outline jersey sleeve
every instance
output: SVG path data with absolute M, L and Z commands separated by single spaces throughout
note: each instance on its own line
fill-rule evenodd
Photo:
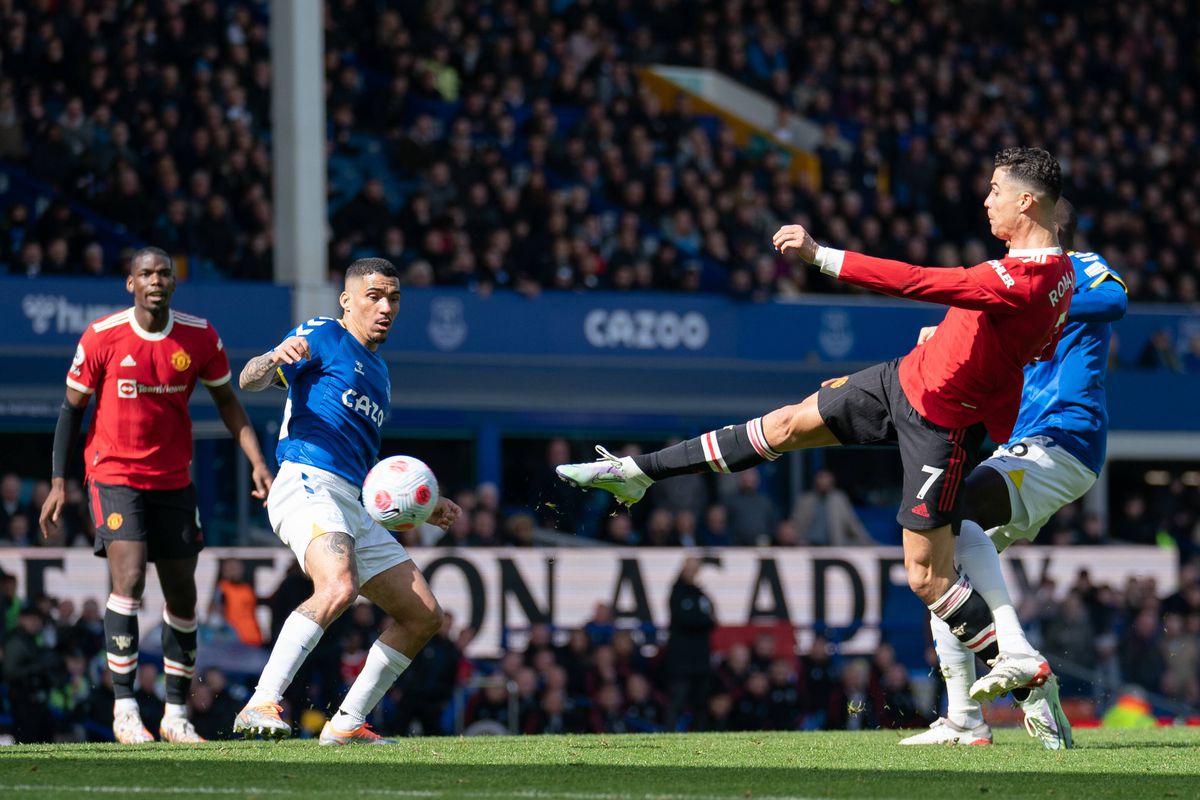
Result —
M 1098 253 L 1073 253 L 1071 257 L 1077 268 L 1076 287 L 1069 313 L 1069 322 L 1111 322 L 1121 319 L 1126 313 L 1128 306 L 1127 288 L 1120 277 Z
M 90 324 L 81 337 L 66 376 L 66 386 L 90 396 L 104 379 L 104 358 L 102 350 L 103 342 Z
M 208 331 L 214 341 L 213 352 L 199 372 L 199 379 L 206 387 L 215 387 L 227 384 L 231 379 L 231 371 L 227 353 L 223 346 L 223 342 L 215 330 L 210 324 Z
M 887 295 L 975 310 L 1004 314 L 1018 314 L 1027 302 L 1026 282 L 1017 280 L 1002 261 L 990 261 L 971 267 L 943 268 L 918 266 L 902 262 L 872 257 L 846 250 L 840 265 L 822 264 L 822 271 L 834 275 L 843 281 Z
M 290 386 L 297 376 L 316 367 L 328 359 L 336 345 L 335 329 L 331 327 L 338 324 L 336 320 L 328 317 L 315 317 L 295 327 L 281 339 L 280 344 L 290 338 L 300 336 L 308 341 L 310 357 L 298 363 L 292 364 L 280 364 L 277 368 L 277 374 L 281 383 L 285 388 Z

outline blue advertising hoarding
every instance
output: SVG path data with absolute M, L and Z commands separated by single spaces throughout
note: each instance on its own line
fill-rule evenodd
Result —
M 436 425 L 474 424 L 535 414 L 524 421 L 539 427 L 607 418 L 615 427 L 651 417 L 672 428 L 682 419 L 710 421 L 731 414 L 760 413 L 778 403 L 799 401 L 822 379 L 908 352 L 922 326 L 936 324 L 945 312 L 939 306 L 866 297 L 807 299 L 795 302 L 744 303 L 717 296 L 596 293 L 547 293 L 531 299 L 510 292 L 483 296 L 464 290 L 406 288 L 400 318 L 381 354 L 392 364 L 396 418 Z M 39 419 L 57 408 L 63 371 L 79 335 L 91 320 L 128 306 L 131 300 L 120 280 L 0 278 L 0 418 Z M 1184 306 L 1136 308 L 1117 327 L 1123 364 L 1110 377 L 1110 409 L 1114 428 L 1149 430 L 1196 430 L 1192 399 L 1200 392 L 1200 375 L 1130 370 L 1153 332 L 1164 331 L 1182 354 L 1191 338 L 1200 336 L 1200 312 Z M 173 305 L 211 320 L 221 334 L 235 364 L 267 348 L 292 326 L 290 289 L 265 284 L 181 282 Z M 278 415 L 276 397 L 246 398 L 265 415 Z M 1156 414 L 1145 414 L 1146 397 L 1153 395 Z M 337 313 L 335 290 L 328 294 L 329 313 Z M 46 409 L 20 406 L 40 396 Z

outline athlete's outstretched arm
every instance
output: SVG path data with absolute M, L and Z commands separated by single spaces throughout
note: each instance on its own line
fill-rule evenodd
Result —
M 773 236 L 773 244 L 783 254 L 793 253 L 821 268 L 822 272 L 843 281 L 887 295 L 970 309 L 1012 314 L 1021 312 L 1028 299 L 998 261 L 967 268 L 943 268 L 925 267 L 819 246 L 802 225 L 786 225 Z
M 65 491 L 65 472 L 70 455 L 74 450 L 80 431 L 85 408 L 91 395 L 68 386 L 54 434 L 52 458 L 51 488 L 40 512 L 39 524 L 44 538 L 48 538 L 57 534 L 63 508 L 66 500 Z
M 255 432 L 242 405 L 227 381 L 219 385 L 207 387 L 216 405 L 226 427 L 244 452 L 252 467 L 252 480 L 255 487 L 251 495 L 265 502 L 273 477 L 265 461 Z
M 279 364 L 294 364 L 310 357 L 309 345 L 305 337 L 295 336 L 288 339 L 272 350 L 250 360 L 243 369 L 239 377 L 239 386 L 246 391 L 260 391 L 271 385 L 281 383 L 281 377 L 278 371 Z
M 1068 322 L 1114 322 L 1124 317 L 1128 307 L 1128 297 L 1124 286 L 1119 281 L 1103 275 L 1101 282 L 1085 290 L 1077 290 L 1073 296 L 1068 317 Z

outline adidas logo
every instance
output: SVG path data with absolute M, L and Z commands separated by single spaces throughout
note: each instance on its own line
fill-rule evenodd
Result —
M 120 367 L 134 367 L 137 365 L 135 360 L 131 355 L 127 355 L 120 363 Z
M 931 517 L 924 502 L 911 509 L 911 513 L 927 518 Z

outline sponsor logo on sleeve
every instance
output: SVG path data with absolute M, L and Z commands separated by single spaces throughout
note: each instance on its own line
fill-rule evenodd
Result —
M 1001 261 L 997 260 L 993 260 L 988 262 L 1007 288 L 1011 288 L 1015 285 L 1015 281 L 1008 272 Z

